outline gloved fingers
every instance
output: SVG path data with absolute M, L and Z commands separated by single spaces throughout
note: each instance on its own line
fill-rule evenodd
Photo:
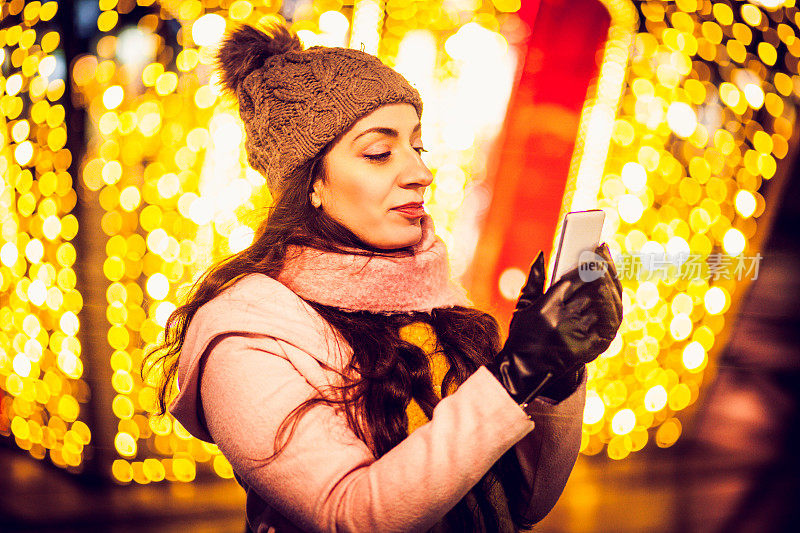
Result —
M 585 283 L 578 277 L 577 269 L 573 269 L 560 278 L 557 282 L 550 286 L 544 294 L 544 305 L 551 305 L 555 302 L 565 302 L 570 299 L 573 293 Z
M 621 323 L 621 312 L 610 299 L 617 297 L 616 292 L 612 289 L 603 289 L 600 294 L 585 293 L 584 296 L 590 296 L 594 299 L 584 298 L 579 299 L 583 301 L 589 301 L 592 305 L 588 305 L 577 319 L 578 324 L 581 329 L 589 328 L 592 336 L 614 337 Z
M 622 300 L 612 280 L 608 275 L 597 280 L 583 284 L 572 296 L 565 307 L 572 310 L 571 302 L 584 301 L 590 303 L 582 311 L 596 313 L 605 333 L 612 330 L 615 334 L 621 322 L 623 309 Z
M 622 292 L 619 280 L 613 277 L 610 271 L 606 269 L 603 275 L 599 279 L 585 283 L 585 285 L 577 290 L 582 293 L 585 291 L 592 292 L 596 294 L 593 299 L 601 298 L 602 300 L 611 302 L 615 309 L 620 313 L 622 312 Z
M 593 361 L 608 349 L 610 345 L 613 338 L 609 339 L 607 337 L 597 336 L 593 341 L 591 347 L 583 361 L 585 363 L 589 363 Z
M 585 347 L 579 355 L 580 360 L 585 363 L 591 362 L 608 349 L 614 337 L 613 334 L 609 336 L 607 331 L 600 331 L 606 328 L 598 328 L 596 325 L 585 340 Z
M 588 281 L 584 281 L 579 278 L 576 268 L 575 275 L 571 270 L 569 274 L 569 280 L 566 275 L 562 280 L 564 281 L 563 298 L 565 302 L 581 299 L 586 299 L 595 302 L 603 297 L 602 293 L 607 287 L 606 282 L 613 283 L 607 275 L 604 275 L 599 278 Z
M 540 250 L 531 265 L 528 277 L 525 284 L 522 289 L 516 307 L 517 309 L 526 307 L 542 295 L 544 291 L 545 275 L 544 253 Z
M 565 313 L 571 316 L 578 316 L 584 313 L 588 309 L 591 304 L 591 300 L 588 298 L 573 298 L 567 301 L 564 307 Z
M 589 308 L 591 302 L 587 299 L 574 299 L 564 306 L 557 310 L 557 316 L 551 317 L 545 317 L 552 326 L 559 331 L 560 336 L 569 338 L 576 337 L 583 339 L 588 335 L 590 329 L 596 320 L 596 316 Z
M 594 331 L 598 316 L 594 311 L 588 309 L 581 313 L 569 312 L 560 318 L 555 327 L 562 342 L 567 345 L 572 353 L 578 354 L 582 352 L 595 334 Z
M 574 268 L 563 275 L 556 283 L 551 286 L 545 294 L 551 297 L 556 297 L 564 301 L 571 299 L 575 293 L 581 290 L 587 283 L 587 282 L 582 279 L 578 268 Z
M 605 262 L 607 273 L 614 281 L 617 289 L 620 295 L 622 294 L 622 287 L 614 261 L 609 249 L 606 243 L 603 243 L 595 249 L 595 254 L 603 258 Z
M 623 309 L 623 305 L 621 293 L 617 288 L 617 284 L 614 279 L 607 275 L 600 280 L 601 284 L 600 291 L 605 294 L 607 302 L 610 302 L 613 307 L 614 315 L 618 317 L 618 320 L 621 320 Z
M 620 323 L 613 318 L 609 319 L 609 317 L 601 317 L 596 324 L 595 329 L 597 336 L 608 340 L 609 343 L 616 336 Z
M 592 327 L 596 324 L 598 320 L 598 316 L 593 312 L 587 312 L 581 315 L 576 324 L 576 329 L 581 332 L 587 336 L 591 333 Z
M 622 301 L 611 279 L 604 279 L 601 285 L 600 291 L 603 304 L 596 308 L 600 318 L 598 324 L 601 333 L 606 336 L 614 337 L 621 324 L 623 313 L 623 308 Z
M 609 249 L 606 243 L 602 243 L 595 248 L 594 253 L 605 261 L 615 278 L 617 273 L 615 265 Z
M 591 352 L 593 353 L 593 357 L 585 362 L 589 363 L 595 360 L 601 354 L 607 350 L 616 335 L 617 334 L 609 336 L 610 335 L 598 335 L 593 339 Z

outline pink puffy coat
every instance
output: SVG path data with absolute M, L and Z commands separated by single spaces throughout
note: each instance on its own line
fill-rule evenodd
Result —
M 537 399 L 528 408 L 530 418 L 512 399 L 483 365 L 435 408 L 433 418 L 376 461 L 368 446 L 349 429 L 344 416 L 332 407 L 318 404 L 302 416 L 288 445 L 273 463 L 265 466 L 254 460 L 272 455 L 275 431 L 290 411 L 327 383 L 339 383 L 332 368 L 342 369 L 352 352 L 344 341 L 340 351 L 331 339 L 333 329 L 300 297 L 278 281 L 261 274 L 248 274 L 199 309 L 191 322 L 179 360 L 178 380 L 180 391 L 169 410 L 194 437 L 216 444 L 231 464 L 238 480 L 247 493 L 246 519 L 255 532 L 397 532 L 424 531 L 433 526 L 472 488 L 502 454 L 513 447 L 528 479 L 525 514 L 536 522 L 549 512 L 561 494 L 579 451 L 585 394 L 585 380 L 574 394 L 556 405 Z

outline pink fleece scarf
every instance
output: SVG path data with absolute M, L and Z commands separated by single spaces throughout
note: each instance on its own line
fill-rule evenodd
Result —
M 413 248 L 413 255 L 403 257 L 397 253 L 390 253 L 385 256 L 366 257 L 357 255 L 347 255 L 291 245 L 287 251 L 285 267 L 275 278 L 302 298 L 348 311 L 365 311 L 384 314 L 420 311 L 429 313 L 433 308 L 458 306 L 473 307 L 462 286 L 450 278 L 449 260 L 445 243 L 436 235 L 432 218 L 427 214 L 421 218 L 422 238 Z

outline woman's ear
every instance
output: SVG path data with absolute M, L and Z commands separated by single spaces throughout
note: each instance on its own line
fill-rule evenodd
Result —
M 320 159 L 317 159 L 312 166 L 311 172 L 312 176 L 312 189 L 309 194 L 312 205 L 316 208 L 320 208 L 322 204 L 323 191 L 325 183 L 324 183 L 327 170 L 327 154 Z
M 313 186 L 313 190 L 309 193 L 311 204 L 316 208 L 320 208 L 322 203 L 321 198 L 321 193 L 322 183 L 321 185 L 322 180 L 319 179 L 314 182 Z

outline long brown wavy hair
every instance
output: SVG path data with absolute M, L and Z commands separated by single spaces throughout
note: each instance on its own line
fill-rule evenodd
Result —
M 285 449 L 302 414 L 319 402 L 342 405 L 350 428 L 371 448 L 378 459 L 408 436 L 407 406 L 413 397 L 430 420 L 439 398 L 435 393 L 427 355 L 421 348 L 402 339 L 397 331 L 401 326 L 420 320 L 430 324 L 450 367 L 441 386 L 442 396 L 450 393 L 482 365 L 493 359 L 501 347 L 497 321 L 490 315 L 477 309 L 464 307 L 438 308 L 429 313 L 378 314 L 367 312 L 350 312 L 304 300 L 335 329 L 354 351 L 347 368 L 357 371 L 358 379 L 346 379 L 336 397 L 318 395 L 297 406 L 278 428 L 275 438 L 275 452 L 262 461 L 269 462 Z M 159 371 L 157 391 L 159 415 L 166 414 L 178 366 L 178 357 L 191 320 L 199 308 L 244 275 L 257 272 L 274 277 L 283 267 L 287 246 L 291 244 L 309 246 L 334 252 L 373 256 L 388 252 L 361 241 L 355 234 L 310 203 L 308 196 L 316 179 L 326 179 L 326 155 L 343 133 L 295 173 L 256 231 L 254 241 L 249 247 L 212 265 L 192 286 L 185 303 L 173 311 L 166 324 L 163 342 L 150 349 L 143 359 L 140 373 Z M 525 482 L 513 447 L 503 455 L 471 490 L 472 498 L 463 497 L 443 519 L 452 531 L 500 531 L 499 516 L 488 495 L 492 485 L 499 482 L 515 525 L 522 530 L 533 526 L 518 513 L 528 503 L 523 500 Z M 410 246 L 390 251 L 394 254 L 413 253 Z M 469 500 L 476 501 L 478 509 L 471 509 Z

